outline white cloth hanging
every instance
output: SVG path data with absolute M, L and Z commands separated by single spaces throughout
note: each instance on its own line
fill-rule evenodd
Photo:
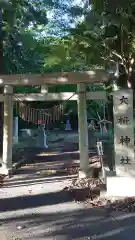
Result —
M 48 148 L 47 141 L 47 137 L 45 129 L 45 125 L 43 125 L 43 129 L 44 137 L 44 147 L 47 148 Z

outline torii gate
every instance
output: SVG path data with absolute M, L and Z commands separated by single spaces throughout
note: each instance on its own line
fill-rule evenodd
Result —
M 4 102 L 4 116 L 3 139 L 3 157 L 2 162 L 3 170 L 7 175 L 12 169 L 12 142 L 13 120 L 13 101 L 42 101 L 65 100 L 69 98 L 72 93 L 63 93 L 59 94 L 53 93 L 47 93 L 47 88 L 43 87 L 52 84 L 77 84 L 77 94 L 72 97 L 74 98 L 70 100 L 77 100 L 78 104 L 78 110 L 79 132 L 79 139 L 80 161 L 80 171 L 81 175 L 80 176 L 84 177 L 88 174 L 89 170 L 89 165 L 88 142 L 88 133 L 87 118 L 86 99 L 105 99 L 106 97 L 104 92 L 97 93 L 99 92 L 92 93 L 88 92 L 86 94 L 86 88 L 87 84 L 93 83 L 106 82 L 108 79 L 107 73 L 102 69 L 97 69 L 94 71 L 79 72 L 59 73 L 51 73 L 40 75 L 34 74 L 36 75 L 19 75 L 21 74 L 13 75 L 0 75 L 0 86 L 4 86 L 4 92 L 0 96 L 0 102 Z M 41 85 L 42 89 L 42 92 L 38 94 L 13 94 L 13 86 L 23 86 L 32 85 L 32 86 L 37 85 Z

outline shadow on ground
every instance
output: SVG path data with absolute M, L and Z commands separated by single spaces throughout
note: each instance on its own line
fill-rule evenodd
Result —
M 69 211 L 66 208 L 64 212 L 55 212 L 48 214 L 41 213 L 22 215 L 5 219 L 0 219 L 1 229 L 3 225 L 5 229 L 7 228 L 16 231 L 16 235 L 22 236 L 24 237 L 19 239 L 29 239 L 34 240 L 39 239 L 46 239 L 67 240 L 74 239 L 83 240 L 87 239 L 118 240 L 128 240 L 126 239 L 134 240 L 134 236 L 135 232 L 134 230 L 135 226 L 134 222 L 135 220 L 135 215 L 131 215 L 127 214 L 123 215 L 115 216 L 115 220 L 112 220 L 112 218 L 105 218 L 102 210 L 96 209 L 88 209 L 73 211 Z M 16 225 L 24 226 L 24 229 L 17 231 Z
M 38 208 L 36 207 L 55 205 L 62 203 L 68 202 L 73 200 L 71 196 L 66 192 L 62 190 L 61 191 L 45 193 L 45 194 L 30 195 L 30 194 L 26 196 L 19 196 L 15 197 L 7 198 L 0 199 L 0 212 L 13 211 L 23 209 Z

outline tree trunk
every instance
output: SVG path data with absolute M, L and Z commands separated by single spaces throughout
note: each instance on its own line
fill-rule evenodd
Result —
M 0 102 L 0 159 L 2 159 L 3 151 L 3 103 Z M 2 33 L 1 31 L 0 38 L 0 74 L 3 74 L 4 73 L 4 69 L 3 56 L 3 42 Z M 0 94 L 3 93 L 3 87 L 0 87 Z

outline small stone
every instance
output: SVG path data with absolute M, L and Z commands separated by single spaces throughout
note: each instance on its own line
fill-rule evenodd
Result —
M 28 191 L 30 195 L 32 193 L 32 189 L 30 189 Z
M 17 228 L 19 230 L 26 228 L 24 225 L 18 225 Z

